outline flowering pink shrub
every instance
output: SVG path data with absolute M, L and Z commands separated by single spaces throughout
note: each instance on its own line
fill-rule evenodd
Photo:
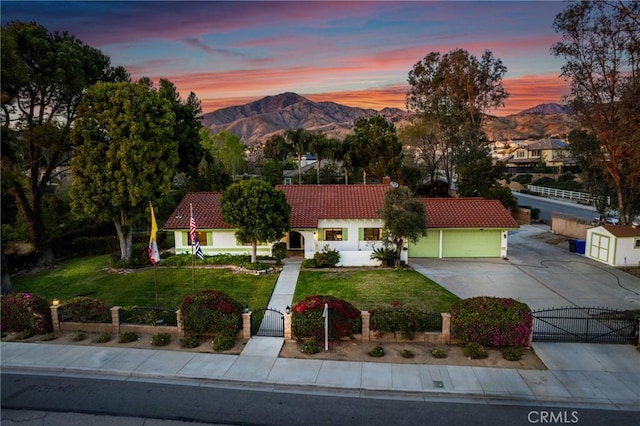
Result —
M 220 334 L 234 336 L 242 327 L 242 308 L 241 304 L 225 294 L 214 290 L 205 290 L 197 293 L 184 299 L 180 308 L 185 332 L 196 335 L 201 334 Z
M 325 303 L 328 303 L 329 315 L 329 339 L 336 340 L 342 337 L 350 336 L 360 331 L 361 325 L 360 311 L 348 302 L 336 298 L 332 296 L 313 295 L 315 296 L 308 296 L 302 301 L 296 304 L 292 310 L 292 333 L 294 338 L 299 342 L 310 337 L 315 337 L 320 341 L 324 341 L 324 319 L 322 315 L 324 310 Z
M 0 297 L 1 307 L 1 317 L 0 330 L 3 332 L 24 332 L 30 335 L 50 333 L 53 329 L 51 315 L 49 304 L 46 300 L 29 293 L 16 293 Z
M 452 336 L 465 342 L 475 342 L 483 345 L 496 347 L 529 346 L 529 339 L 532 332 L 533 320 L 531 311 L 527 304 L 512 299 L 482 296 L 457 301 L 451 307 L 451 330 Z

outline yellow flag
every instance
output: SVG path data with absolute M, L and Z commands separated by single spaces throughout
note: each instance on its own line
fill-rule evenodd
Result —
M 157 235 L 157 230 L 158 230 L 153 208 L 153 207 L 150 203 L 151 217 L 151 229 L 149 246 L 148 250 L 149 256 L 151 263 L 155 265 L 160 259 L 160 257 L 156 239 Z

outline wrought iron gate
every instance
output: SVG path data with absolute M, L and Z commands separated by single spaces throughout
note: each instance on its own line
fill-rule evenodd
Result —
M 281 312 L 274 309 L 265 309 L 252 312 L 251 321 L 251 335 L 254 336 L 280 337 L 284 337 L 284 316 Z
M 532 312 L 534 329 L 533 336 L 534 341 L 584 342 L 589 343 L 630 343 L 634 344 L 638 342 L 638 317 L 628 312 L 611 309 L 595 307 L 563 307 L 538 310 Z

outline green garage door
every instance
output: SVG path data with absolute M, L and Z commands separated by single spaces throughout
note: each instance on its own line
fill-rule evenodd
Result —
M 502 234 L 501 230 L 445 230 L 443 233 L 443 257 L 500 257 L 501 253 L 501 242 Z
M 409 257 L 430 258 L 439 258 L 439 252 L 440 230 L 435 230 L 429 229 L 427 232 L 427 236 L 419 239 L 415 244 L 409 242 L 408 251 Z

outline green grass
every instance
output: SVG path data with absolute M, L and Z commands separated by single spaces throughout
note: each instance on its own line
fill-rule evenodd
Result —
M 294 304 L 302 300 L 307 295 L 328 295 L 348 301 L 360 310 L 369 310 L 377 306 L 390 304 L 395 301 L 433 312 L 449 312 L 451 304 L 459 298 L 422 275 L 412 270 L 374 270 L 352 271 L 309 271 L 303 270 L 300 274 L 294 297 Z
M 97 256 L 70 259 L 59 263 L 54 269 L 35 274 L 28 274 L 12 279 L 12 287 L 15 292 L 29 292 L 48 300 L 58 299 L 62 302 L 77 296 L 86 296 L 104 301 L 111 306 L 158 306 L 171 309 L 177 309 L 185 297 L 193 293 L 192 268 L 157 267 L 158 302 L 156 305 L 154 268 L 147 268 L 124 274 L 107 271 L 109 256 Z M 203 269 L 195 268 L 195 291 L 213 289 L 225 293 L 243 305 L 248 305 L 254 309 L 266 307 L 279 274 L 270 274 L 257 276 L 232 272 L 224 269 Z

